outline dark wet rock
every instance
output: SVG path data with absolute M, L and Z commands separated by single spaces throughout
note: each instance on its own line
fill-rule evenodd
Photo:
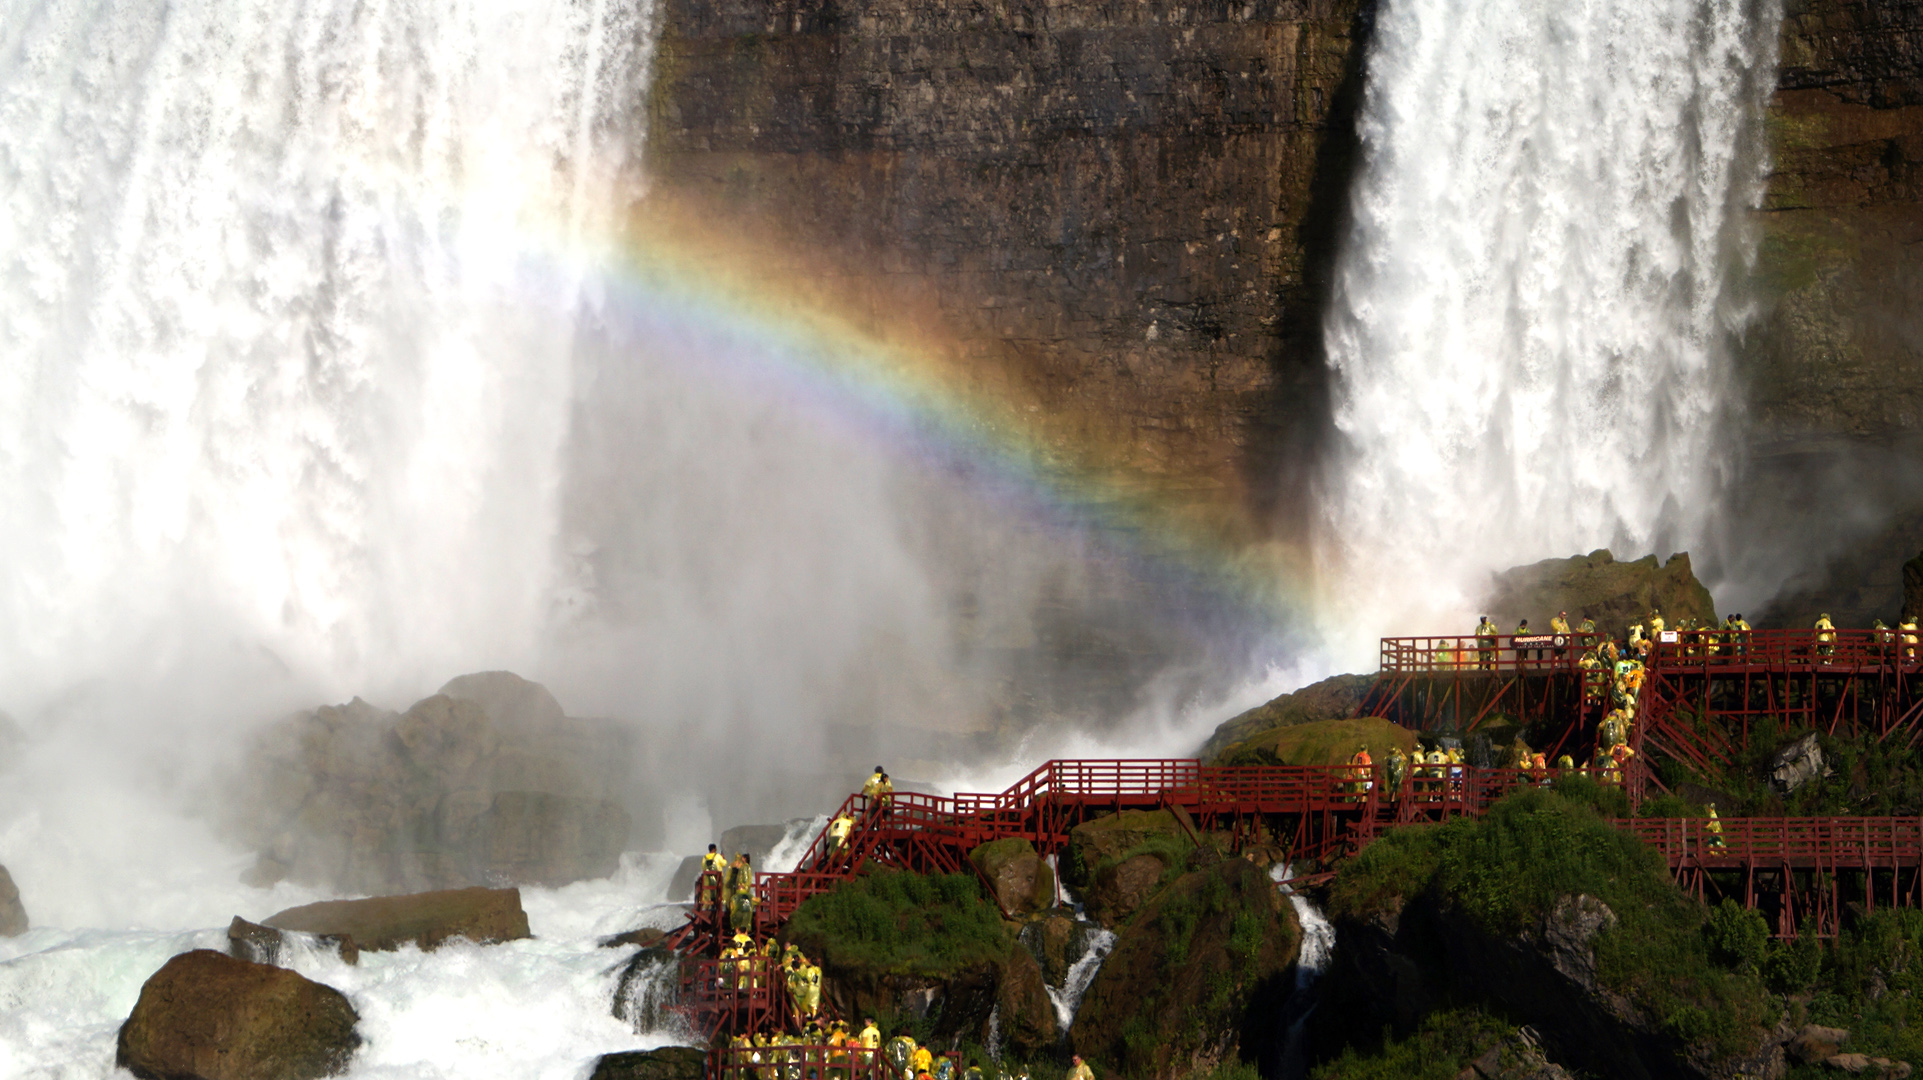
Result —
M 999 1008 L 1000 1033 L 1007 1046 L 1024 1060 L 1055 1048 L 1060 1034 L 1053 1004 L 1048 994 L 1042 967 L 1028 949 L 1013 949 L 1001 975 L 997 1000 Z
M 628 1022 L 636 1032 L 658 1031 L 670 1025 L 674 1019 L 670 1011 L 678 999 L 683 973 L 683 956 L 656 943 L 641 948 L 623 966 L 617 981 L 611 1012 L 614 1017 Z
M 1064 880 L 1073 887 L 1086 888 L 1103 866 L 1115 863 L 1146 846 L 1162 846 L 1172 851 L 1194 846 L 1178 821 L 1170 811 L 1148 811 L 1128 810 L 1093 819 L 1075 826 L 1070 832 L 1068 851 L 1064 867 Z
M 236 915 L 230 924 L 228 932 L 228 954 L 236 958 L 258 963 L 275 964 L 279 962 L 286 945 L 286 931 L 250 922 Z M 316 943 L 330 948 L 348 965 L 358 964 L 359 950 L 351 935 L 341 934 L 315 935 Z
M 1770 785 L 1782 794 L 1791 793 L 1813 781 L 1830 774 L 1817 734 L 1812 733 L 1784 748 L 1773 759 L 1769 775 Z
M 1237 765 L 1337 765 L 1347 763 L 1357 750 L 1366 748 L 1376 762 L 1384 761 L 1392 747 L 1407 753 L 1415 750 L 1418 738 L 1415 732 L 1380 717 L 1355 717 L 1290 725 L 1260 732 L 1224 749 L 1217 763 Z
M 682 903 L 693 902 L 704 857 L 697 855 L 684 856 L 671 878 L 665 897 L 669 902 Z
M 16 885 L 5 867 L 0 865 L 0 937 L 12 937 L 26 932 L 29 928 L 29 919 Z
M 758 869 L 765 868 L 769 855 L 787 834 L 789 826 L 780 824 L 738 825 L 723 832 L 719 841 L 720 852 L 731 862 L 737 854 L 747 853 L 752 864 Z
M 1052 871 L 1030 841 L 1022 838 L 1006 838 L 978 846 L 968 855 L 971 861 L 991 886 L 993 897 L 1006 917 L 1019 918 L 1053 905 L 1055 892 L 1055 879 Z
M 1170 865 L 1163 856 L 1142 853 L 1105 867 L 1098 872 L 1084 896 L 1085 910 L 1103 926 L 1114 927 L 1125 921 L 1154 895 Z
M 639 946 L 645 948 L 659 945 L 666 936 L 666 931 L 653 927 L 644 927 L 603 938 L 598 943 L 599 947 L 608 948 Z
M 1483 607 L 1505 634 L 1514 629 L 1521 618 L 1547 633 L 1550 618 L 1566 609 L 1573 628 L 1585 618 L 1595 618 L 1599 631 L 1622 637 L 1630 625 L 1641 622 L 1653 611 L 1660 611 L 1670 628 L 1686 617 L 1700 623 L 1721 621 L 1708 590 L 1694 577 L 1688 553 L 1677 553 L 1661 564 L 1653 554 L 1631 562 L 1618 561 L 1607 548 L 1584 555 L 1543 561 L 1497 573 Z M 1460 628 L 1465 636 L 1473 631 L 1473 625 Z
M 1786 1045 L 1785 1049 L 1792 1058 L 1804 1064 L 1817 1064 L 1841 1052 L 1849 1037 L 1849 1030 L 1810 1024 L 1799 1029 Z
M 1181 876 L 1141 909 L 1118 934 L 1116 944 L 1088 989 L 1069 1034 L 1074 1051 L 1123 1076 L 1165 1078 L 1186 1076 L 1238 1057 L 1266 1060 L 1280 1050 L 1279 1011 L 1291 990 L 1300 932 L 1292 912 L 1266 874 L 1242 859 L 1225 859 Z
M 1262 705 L 1238 715 L 1220 725 L 1197 754 L 1206 762 L 1219 764 L 1234 748 L 1235 744 L 1243 743 L 1260 734 L 1295 725 L 1348 718 L 1354 715 L 1368 689 L 1375 682 L 1374 675 L 1346 675 L 1333 676 L 1295 691 L 1281 695 Z
M 707 1053 L 699 1048 L 675 1046 L 645 1051 L 624 1052 L 605 1055 L 599 1058 L 588 1080 L 703 1080 Z
M 197 950 L 174 957 L 144 983 L 138 1001 L 118 1035 L 116 1063 L 144 1080 L 307 1080 L 344 1072 L 361 1040 L 354 1030 L 359 1017 L 346 998 L 337 991 L 282 968 L 240 960 L 212 950 Z
M 1660 1077 L 1690 1077 L 1720 1080 L 1775 1078 L 1785 1074 L 1784 1043 L 1789 1032 L 1756 1031 L 1752 1051 L 1716 1056 L 1705 1045 L 1685 1044 L 1624 995 L 1609 988 L 1598 978 L 1594 942 L 1616 922 L 1616 913 L 1594 896 L 1574 895 L 1562 897 L 1533 927 L 1509 937 L 1487 933 L 1467 917 L 1427 896 L 1409 904 L 1395 899 L 1368 917 L 1339 919 L 1336 929 L 1342 947 L 1335 952 L 1322 1009 L 1363 1031 L 1382 1024 L 1406 1032 L 1450 998 L 1491 998 L 1504 1012 L 1540 1032 L 1556 1061 L 1589 1074 L 1639 1080 Z
M 347 935 L 361 950 L 386 951 L 411 943 L 430 950 L 456 937 L 484 945 L 531 937 L 527 917 L 521 906 L 519 889 L 487 889 L 479 887 L 364 899 L 327 901 L 287 909 L 262 921 L 266 927 L 324 935 Z

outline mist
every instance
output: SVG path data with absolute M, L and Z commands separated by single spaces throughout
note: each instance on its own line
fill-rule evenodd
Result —
M 1144 554 L 1143 539 L 1060 496 L 1046 476 L 1021 476 L 821 375 L 823 358 L 752 332 L 752 312 L 689 309 L 626 273 L 622 222 L 644 197 L 645 93 L 651 45 L 648 7 L 187 6 L 160 20 L 130 4 L 78 16 L 20 1 L 0 16 L 0 138 L 14 167 L 0 181 L 0 333 L 11 358 L 0 389 L 0 701 L 22 734 L 0 763 L 0 850 L 40 923 L 168 927 L 225 921 L 250 854 L 211 823 L 232 815 L 257 734 L 292 713 L 357 697 L 399 711 L 460 673 L 506 669 L 549 686 L 571 715 L 613 719 L 633 729 L 635 845 L 695 844 L 705 831 L 826 808 L 881 757 L 907 782 L 935 783 L 1051 745 L 1197 744 L 1219 715 L 1271 683 L 1285 615 L 1242 600 L 1220 582 Z

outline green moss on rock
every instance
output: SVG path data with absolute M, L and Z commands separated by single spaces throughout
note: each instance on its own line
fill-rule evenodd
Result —
M 1181 876 L 1152 900 L 1126 925 L 1084 1000 L 1069 1034 L 1076 1052 L 1096 1063 L 1097 1074 L 1146 1078 L 1186 1076 L 1270 1048 L 1258 1045 L 1275 1033 L 1245 1029 L 1251 1018 L 1263 1016 L 1286 995 L 1300 935 L 1292 912 L 1264 872 L 1242 859 L 1225 859 Z

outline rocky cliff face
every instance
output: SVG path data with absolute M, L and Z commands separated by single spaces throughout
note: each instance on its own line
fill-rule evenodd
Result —
M 1240 541 L 1294 531 L 1326 429 L 1328 401 L 1318 322 L 1356 155 L 1353 125 L 1373 0 L 1256 0 L 1250 4 L 997 2 L 960 8 L 925 0 L 667 0 L 651 101 L 645 226 L 895 339 L 912 342 L 955 382 L 1005 401 L 1061 464 L 1114 470 L 1166 505 L 1201 507 L 1220 536 Z M 1923 416 L 1923 326 L 1911 301 L 1923 292 L 1923 6 L 1912 0 L 1792 0 L 1781 34 L 1782 69 L 1767 125 L 1772 163 L 1757 277 L 1759 314 L 1737 354 L 1748 464 L 1732 498 L 1737 519 L 1723 576 L 1750 583 L 1750 594 L 1830 592 L 1875 578 L 1858 607 L 1896 606 L 1894 569 L 1880 562 L 1886 534 L 1923 528 L 1923 457 L 1913 439 Z M 1811 604 L 1790 598 L 1774 619 L 1799 624 Z M 1758 601 L 1744 607 L 1755 623 L 1773 620 Z
M 1782 28 L 1780 79 L 1767 122 L 1772 169 L 1765 203 L 1757 281 L 1762 313 L 1738 358 L 1748 407 L 1749 477 L 1739 498 L 1741 518 L 1765 546 L 1786 549 L 1790 558 L 1778 560 L 1786 594 L 1751 622 L 1805 626 L 1822 609 L 1855 626 L 1896 615 L 1902 597 L 1897 567 L 1914 549 L 1923 514 L 1923 324 L 1914 301 L 1923 291 L 1923 11 L 1915 0 L 1793 0 Z
M 1261 0 L 1239 3 L 1058 4 L 1023 0 L 959 7 L 930 0 L 669 0 L 664 7 L 647 155 L 652 188 L 641 213 L 686 229 L 681 239 L 717 253 L 750 236 L 756 270 L 807 289 L 823 302 L 901 335 L 919 335 L 971 384 L 1028 404 L 1037 435 L 1053 447 L 1103 447 L 1097 467 L 1126 469 L 1165 491 L 1235 508 L 1273 503 L 1284 463 L 1304 461 L 1324 395 L 1316 318 L 1338 210 L 1346 196 L 1364 22 L 1362 0 Z

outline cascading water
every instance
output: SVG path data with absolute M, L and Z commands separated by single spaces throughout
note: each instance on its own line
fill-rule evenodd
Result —
M 1606 0 L 1568 5 L 1448 0 L 1385 0 L 1375 20 L 1360 127 L 1365 159 L 1353 198 L 1353 222 L 1338 259 L 1325 345 L 1338 381 L 1335 422 L 1345 444 L 1330 478 L 1324 561 L 1348 586 L 1345 652 L 1355 653 L 1391 623 L 1409 633 L 1412 617 L 1446 618 L 1429 631 L 1463 623 L 1491 569 L 1611 544 L 1639 552 L 1700 541 L 1726 468 L 1725 340 L 1746 316 L 1732 283 L 1755 248 L 1743 216 L 1762 196 L 1761 114 L 1774 77 L 1779 0 Z
M 1270 875 L 1291 904 L 1301 931 L 1301 941 L 1298 949 L 1294 990 L 1282 1016 L 1286 1031 L 1283 1041 L 1279 1074 L 1285 1080 L 1298 1080 L 1308 1074 L 1305 1039 L 1307 1022 L 1315 1007 L 1314 988 L 1326 969 L 1335 945 L 1335 930 L 1314 902 L 1287 883 L 1294 869 L 1285 863 L 1271 867 Z
M 1117 939 L 1114 933 L 1105 929 L 1090 927 L 1082 933 L 1083 953 L 1068 967 L 1061 987 L 1045 986 L 1057 1017 L 1057 1030 L 1065 1035 L 1071 1028 L 1081 1000 L 1099 972 L 1102 964 L 1112 950 Z

